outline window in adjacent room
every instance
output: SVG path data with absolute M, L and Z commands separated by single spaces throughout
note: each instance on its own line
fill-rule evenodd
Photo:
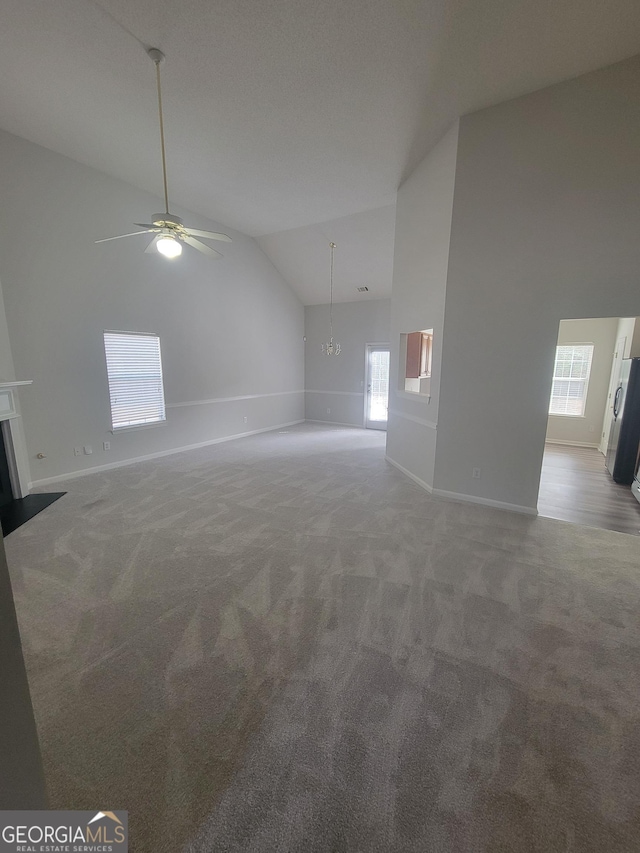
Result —
M 110 398 L 112 426 L 113 430 L 163 422 L 166 420 L 160 344 L 159 338 L 156 334 L 146 333 L 118 332 L 104 331 L 104 341 Z
M 561 415 L 579 417 L 584 415 L 591 366 L 594 348 L 593 344 L 571 344 L 557 346 L 553 377 L 552 390 L 549 413 L 555 415 Z

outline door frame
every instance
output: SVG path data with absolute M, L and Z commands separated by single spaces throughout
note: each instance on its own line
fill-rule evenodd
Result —
M 390 355 L 390 344 L 387 342 L 367 342 L 365 346 L 364 392 L 364 400 L 363 423 L 364 428 L 381 430 L 382 432 L 387 430 L 388 419 L 383 422 L 369 422 L 368 416 L 369 410 L 369 356 L 371 351 L 388 351 Z M 389 392 L 390 390 L 390 372 L 389 374 Z M 382 425 L 376 427 L 377 423 Z
M 622 359 L 624 358 L 624 352 L 626 345 L 626 335 L 618 338 L 616 342 L 616 346 L 612 358 L 612 362 L 609 387 L 602 430 L 598 448 L 601 453 L 607 457 L 609 439 L 613 423 L 613 396 L 618 385 L 620 376 Z

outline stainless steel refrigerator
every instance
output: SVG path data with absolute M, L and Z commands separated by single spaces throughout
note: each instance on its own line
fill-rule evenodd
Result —
M 640 358 L 622 359 L 620 378 L 614 399 L 613 412 L 614 418 L 611 426 L 606 463 L 606 467 L 616 482 L 624 484 L 633 483 L 640 440 Z

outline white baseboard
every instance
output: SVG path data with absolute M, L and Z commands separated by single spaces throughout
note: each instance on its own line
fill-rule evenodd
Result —
M 481 497 L 448 491 L 440 489 L 433 489 L 433 494 L 439 496 L 444 497 L 458 501 L 466 502 L 488 506 L 494 508 L 530 515 L 538 515 L 538 508 L 516 505 L 511 503 L 503 502 Z
M 418 477 L 388 456 L 385 456 L 385 460 L 404 474 L 418 485 L 429 493 L 434 493 L 433 487 Z
M 222 437 L 172 449 L 158 452 L 89 468 L 84 469 L 34 481 L 28 484 L 30 489 L 54 483 L 78 478 L 87 475 L 101 472 L 180 453 L 257 434 L 276 430 L 303 423 L 303 419 L 266 427 L 242 433 Z
M 472 503 L 489 506 L 493 508 L 516 512 L 529 515 L 538 515 L 537 508 L 522 506 L 475 496 L 452 492 L 440 489 L 436 489 L 418 477 L 388 456 L 385 456 L 386 461 L 388 462 L 421 487 L 431 494 L 459 501 Z
M 548 439 L 544 442 L 547 444 L 553 444 L 566 446 L 570 446 L 590 448 L 599 449 L 599 443 L 593 443 L 574 441 L 564 440 Z

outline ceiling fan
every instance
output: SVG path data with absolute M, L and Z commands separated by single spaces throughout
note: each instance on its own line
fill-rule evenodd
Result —
M 153 214 L 151 223 L 134 223 L 144 230 L 94 241 L 100 243 L 145 234 L 156 234 L 145 250 L 148 253 L 157 251 L 168 258 L 177 258 L 182 252 L 182 243 L 186 244 L 212 258 L 219 258 L 223 255 L 195 237 L 231 242 L 231 238 L 225 234 L 186 227 L 181 218 L 169 212 L 169 206 L 164 131 L 160 75 L 160 65 L 165 58 L 163 53 L 157 48 L 150 48 L 147 52 L 156 67 L 159 121 L 162 159 L 165 205 L 165 212 Z

